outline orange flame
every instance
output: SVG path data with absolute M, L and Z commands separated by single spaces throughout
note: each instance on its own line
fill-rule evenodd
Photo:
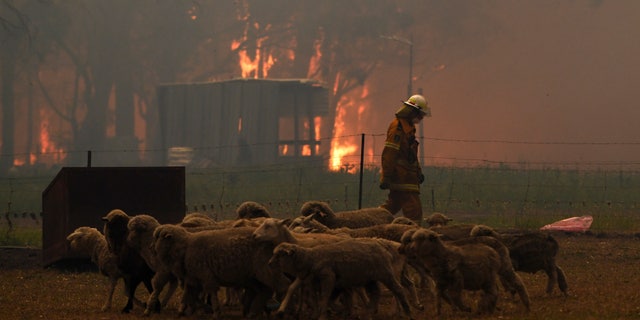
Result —
M 334 127 L 335 135 L 331 143 L 330 170 L 335 171 L 345 170 L 350 173 L 355 173 L 357 168 L 353 163 L 349 163 L 345 158 L 358 155 L 359 145 L 356 130 L 360 130 L 360 127 L 347 127 L 346 123 L 353 123 L 357 124 L 362 123 L 361 119 L 363 115 L 368 108 L 367 104 L 363 102 L 368 95 L 368 88 L 366 83 L 360 94 L 355 93 L 343 96 L 337 105 L 336 116 Z M 373 159 L 373 150 L 367 152 Z M 345 137 L 348 135 L 354 135 L 351 137 Z M 344 137 L 344 139 L 335 139 L 337 138 Z M 348 132 L 350 128 L 352 132 Z M 356 114 L 353 114 L 354 109 Z

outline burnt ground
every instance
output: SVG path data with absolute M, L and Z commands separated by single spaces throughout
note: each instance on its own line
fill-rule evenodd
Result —
M 512 298 L 502 291 L 496 313 L 490 316 L 481 316 L 455 311 L 445 304 L 441 319 L 613 319 L 640 319 L 640 239 L 635 235 L 595 234 L 579 235 L 555 234 L 562 248 L 557 262 L 566 272 L 569 284 L 569 294 L 566 298 L 557 289 L 550 295 L 545 294 L 546 276 L 542 273 L 530 274 L 520 273 L 529 291 L 531 302 L 531 311 L 527 313 L 517 299 Z M 43 269 L 40 249 L 0 247 L 0 319 L 139 319 L 144 317 L 141 308 L 136 307 L 131 314 L 122 314 L 118 311 L 125 303 L 121 282 L 116 290 L 112 310 L 100 312 L 106 293 L 106 278 L 98 274 L 95 269 L 77 265 L 61 265 Z M 414 317 L 419 320 L 436 318 L 433 298 L 426 289 L 420 295 L 427 309 L 414 311 Z M 373 319 L 391 319 L 397 316 L 394 302 L 386 291 L 378 313 Z M 150 319 L 176 319 L 178 301 L 174 296 L 164 313 L 151 315 Z M 242 319 L 238 306 L 229 306 L 224 309 L 225 319 Z M 474 293 L 467 293 L 464 298 L 473 306 L 478 295 Z M 211 319 L 210 315 L 198 314 L 181 318 L 186 319 Z M 144 300 L 149 295 L 140 288 L 137 295 Z

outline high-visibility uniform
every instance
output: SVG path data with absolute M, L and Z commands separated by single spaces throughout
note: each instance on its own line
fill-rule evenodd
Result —
M 415 125 L 407 118 L 396 117 L 389 126 L 382 155 L 381 183 L 387 183 L 390 191 L 386 202 L 381 206 L 394 214 L 402 209 L 404 216 L 415 221 L 420 224 L 422 220 L 422 208 L 420 198 L 420 185 L 424 179 L 417 155 L 419 142 L 415 138 L 416 130 Z

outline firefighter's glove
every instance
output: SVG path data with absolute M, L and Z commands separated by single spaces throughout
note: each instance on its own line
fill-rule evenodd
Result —
M 419 184 L 422 184 L 424 182 L 425 178 L 424 174 L 420 173 L 418 177 Z

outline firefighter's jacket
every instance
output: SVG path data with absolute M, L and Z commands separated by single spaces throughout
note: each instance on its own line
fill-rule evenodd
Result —
M 419 192 L 422 174 L 421 168 L 417 156 L 419 142 L 415 138 L 416 128 L 408 119 L 396 117 L 389 126 L 384 148 L 382 154 L 382 167 L 381 176 L 382 182 L 386 182 L 390 184 L 388 189 L 402 191 Z

